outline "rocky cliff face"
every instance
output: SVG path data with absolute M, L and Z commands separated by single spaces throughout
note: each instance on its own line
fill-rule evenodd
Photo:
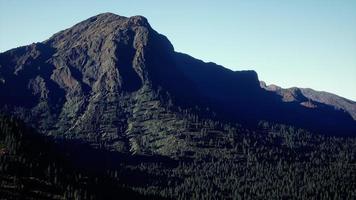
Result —
M 2 112 L 16 116 L 35 127 L 43 134 L 82 140 L 97 146 L 104 146 L 112 150 L 138 153 L 169 152 L 173 154 L 177 152 L 181 145 L 188 145 L 179 135 L 188 131 L 184 111 L 189 110 L 207 118 L 214 116 L 218 119 L 244 123 L 251 125 L 259 120 L 265 120 L 293 124 L 303 127 L 329 131 L 355 131 L 355 122 L 343 113 L 334 111 L 328 108 L 311 110 L 297 104 L 285 104 L 275 95 L 260 88 L 257 75 L 254 71 L 235 72 L 212 63 L 204 63 L 189 56 L 174 52 L 173 47 L 166 37 L 154 31 L 144 17 L 138 16 L 127 18 L 109 13 L 105 13 L 88 19 L 66 30 L 59 32 L 46 41 L 10 50 L 0 54 L 0 104 Z M 336 123 L 325 123 L 334 119 Z

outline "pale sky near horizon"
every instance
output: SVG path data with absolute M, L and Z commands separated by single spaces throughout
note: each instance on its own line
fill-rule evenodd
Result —
M 132 0 L 128 1 L 114 0 L 62 0 L 58 1 L 40 0 L 0 0 L 0 52 L 16 47 L 42 41 L 59 31 L 68 28 L 85 19 L 103 12 L 110 12 L 125 16 L 142 15 L 146 17 L 154 29 L 167 36 L 174 46 L 176 51 L 183 52 L 207 62 L 211 61 L 233 70 L 254 70 L 259 74 L 259 79 L 264 81 L 268 84 L 275 84 L 286 88 L 294 86 L 312 88 L 316 90 L 327 91 L 356 101 L 356 0 L 247 0 L 222 0 L 218 1 L 188 0 L 173 1 L 167 0 Z

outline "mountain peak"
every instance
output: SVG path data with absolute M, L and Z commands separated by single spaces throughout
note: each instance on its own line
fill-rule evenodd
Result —
M 133 16 L 129 17 L 126 17 L 115 14 L 108 12 L 109 13 L 105 13 L 99 14 L 90 18 L 87 20 L 86 21 L 101 23 L 116 21 L 125 23 L 125 21 L 127 21 L 128 25 L 135 26 L 142 26 L 149 27 L 149 25 L 148 20 L 144 17 L 140 15 Z
M 138 15 L 137 16 L 133 16 L 129 18 L 129 20 L 133 25 L 138 26 L 144 26 L 148 27 L 149 25 L 148 21 L 145 17 Z
M 140 35 L 144 35 L 154 30 L 150 26 L 147 19 L 142 16 L 138 16 L 126 17 L 118 15 L 111 13 L 103 13 L 92 17 L 77 24 L 72 27 L 54 34 L 50 39 L 44 42 L 56 48 L 71 48 L 76 45 L 86 43 L 95 40 L 114 40 L 125 32 L 140 32 Z

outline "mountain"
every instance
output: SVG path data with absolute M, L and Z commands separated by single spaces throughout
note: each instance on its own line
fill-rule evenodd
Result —
M 148 107 L 157 110 L 168 110 L 164 107 L 168 99 L 174 107 L 208 109 L 217 114 L 217 118 L 234 122 L 246 123 L 251 126 L 262 120 L 294 125 L 326 133 L 341 134 L 355 133 L 356 123 L 348 114 L 322 103 L 317 107 L 306 107 L 294 102 L 283 102 L 278 96 L 261 88 L 255 71 L 242 71 L 234 72 L 223 67 L 212 63 L 204 63 L 187 55 L 174 52 L 173 47 L 166 37 L 153 30 L 145 18 L 141 16 L 128 18 L 106 13 L 88 19 L 66 30 L 59 32 L 46 41 L 10 50 L 0 54 L 1 100 L 0 104 L 6 113 L 14 114 L 44 133 L 84 139 L 94 143 L 99 140 L 115 148 L 126 150 L 130 149 L 127 135 L 135 134 L 130 132 L 130 121 L 137 122 L 137 112 L 147 112 Z
M 317 107 L 312 102 L 322 103 L 327 105 L 332 106 L 336 109 L 343 110 L 350 114 L 355 121 L 356 119 L 356 102 L 347 99 L 328 92 L 318 91 L 308 88 L 300 88 L 294 87 L 286 89 L 280 87 L 272 84 L 267 86 L 262 80 L 260 83 L 262 88 L 266 89 L 268 91 L 272 91 L 281 96 L 283 101 L 290 102 L 298 102 L 302 105 L 312 107 Z
M 139 16 L 128 18 L 110 14 L 103 14 L 91 18 L 53 36 L 47 41 L 11 50 L 0 55 L 2 84 L 0 88 L 1 94 L 1 104 L 6 113 L 12 113 L 37 128 L 40 132 L 61 137 L 76 138 L 95 144 L 102 143 L 111 148 L 121 151 L 129 151 L 135 144 L 136 139 L 134 127 L 140 120 L 136 118 L 147 118 L 150 116 L 142 116 L 144 112 L 152 110 L 151 115 L 158 114 L 165 109 L 158 97 L 158 87 L 164 85 L 166 91 L 174 90 L 180 98 L 184 98 L 188 91 L 180 90 L 191 86 L 184 78 L 172 63 L 173 47 L 165 37 L 152 30 L 145 18 Z M 180 88 L 176 88 L 176 84 L 171 80 L 178 80 Z M 147 128 L 150 132 L 155 131 Z
M 265 120 L 273 122 L 293 125 L 305 128 L 326 134 L 341 135 L 344 133 L 354 135 L 356 122 L 348 113 L 343 110 L 337 109 L 332 105 L 322 102 L 317 102 L 318 107 L 308 107 L 294 101 L 284 101 L 275 91 L 265 90 L 260 84 L 256 72 L 252 71 L 237 71 L 235 72 L 213 63 L 205 63 L 184 54 L 178 53 L 176 57 L 178 66 L 188 78 L 194 82 L 202 96 L 211 101 L 210 106 L 219 111 L 227 118 L 246 123 L 256 121 Z
M 328 98 L 296 91 L 289 94 L 261 87 L 256 71 L 233 71 L 213 63 L 206 63 L 183 53 L 176 52 L 167 38 L 154 30 L 143 16 L 124 17 L 109 13 L 105 13 L 90 18 L 54 35 L 45 41 L 9 50 L 0 54 L 0 176 L 3 180 L 0 185 L 0 193 L 6 193 L 10 199 L 30 193 L 33 199 L 41 197 L 85 199 L 91 197 L 95 198 L 115 199 L 116 191 L 156 199 L 160 197 L 178 199 L 219 199 L 239 197 L 265 198 L 266 193 L 271 199 L 290 198 L 323 198 L 329 196 L 352 198 L 355 194 L 352 189 L 354 185 L 350 178 L 355 166 L 355 144 L 356 122 L 345 109 L 340 109 Z M 99 184 L 100 188 L 92 189 Z M 325 191 L 321 195 L 317 191 Z

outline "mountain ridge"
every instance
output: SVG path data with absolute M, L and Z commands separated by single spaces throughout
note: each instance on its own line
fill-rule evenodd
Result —
M 337 109 L 341 109 L 345 111 L 351 115 L 354 120 L 356 120 L 356 102 L 352 100 L 348 99 L 332 93 L 324 91 L 317 91 L 311 88 L 303 88 L 295 87 L 287 88 L 283 88 L 273 84 L 271 84 L 267 86 L 265 82 L 261 81 L 260 82 L 261 87 L 269 91 L 270 91 L 274 92 L 283 97 L 282 98 L 286 101 L 301 101 L 299 98 L 294 95 L 297 91 L 298 92 L 303 96 L 309 100 L 333 106 Z M 304 102 L 299 102 L 302 103 Z

